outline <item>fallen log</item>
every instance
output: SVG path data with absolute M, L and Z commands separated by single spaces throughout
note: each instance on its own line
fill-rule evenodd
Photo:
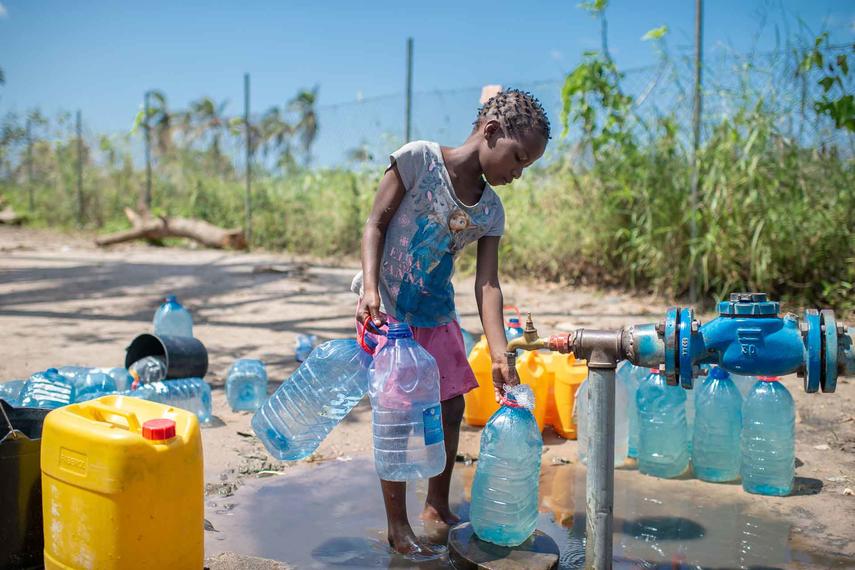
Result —
M 191 239 L 212 248 L 246 249 L 245 235 L 242 229 L 223 229 L 204 221 L 179 217 L 151 216 L 144 212 L 142 216 L 129 208 L 125 208 L 125 214 L 133 226 L 131 229 L 97 237 L 95 243 L 100 246 L 106 246 L 138 239 L 159 240 L 169 237 L 179 237 Z
M 13 206 L 7 204 L 4 197 L 0 195 L 0 224 L 13 225 L 21 225 L 24 221 L 24 217 L 17 214 L 12 207 Z

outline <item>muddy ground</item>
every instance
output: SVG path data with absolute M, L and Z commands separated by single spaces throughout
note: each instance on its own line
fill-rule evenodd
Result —
M 316 454 L 297 465 L 272 461 L 251 433 L 249 413 L 231 413 L 223 391 L 224 374 L 236 357 L 262 358 L 275 385 L 295 368 L 293 345 L 296 334 L 311 333 L 325 339 L 352 335 L 355 298 L 348 290 L 357 260 L 317 260 L 270 252 L 234 253 L 185 247 L 164 248 L 132 243 L 102 250 L 92 245 L 91 235 L 0 227 L 0 380 L 19 378 L 50 366 L 67 365 L 117 366 L 124 364 L 124 348 L 135 335 L 149 330 L 153 313 L 164 294 L 174 293 L 193 314 L 196 335 L 208 347 L 210 363 L 207 379 L 214 388 L 214 422 L 203 430 L 207 492 L 210 498 L 230 495 L 244 480 L 312 467 L 306 464 L 347 459 L 370 454 L 370 409 L 365 401 L 325 441 Z M 855 432 L 855 382 L 840 379 L 835 395 L 805 394 L 799 378 L 787 377 L 786 382 L 797 402 L 797 488 L 793 497 L 747 497 L 792 522 L 792 541 L 819 552 L 855 557 Z M 609 327 L 660 320 L 670 302 L 664 299 L 530 281 L 502 283 L 506 301 L 532 312 L 542 334 L 579 327 Z M 456 280 L 458 306 L 465 328 L 480 330 L 470 277 Z M 576 461 L 576 442 L 561 439 L 546 428 L 544 462 Z M 713 485 L 690 479 L 681 483 L 706 496 L 719 494 L 723 499 L 746 495 L 738 485 Z M 477 457 L 480 430 L 464 426 L 459 453 Z M 230 558 L 222 556 L 218 567 L 228 567 Z

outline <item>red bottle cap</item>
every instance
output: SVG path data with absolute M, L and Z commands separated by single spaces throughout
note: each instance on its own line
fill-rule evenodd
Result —
M 176 436 L 176 425 L 174 420 L 164 418 L 147 420 L 142 427 L 142 437 L 148 440 L 160 441 L 170 439 Z
M 758 380 L 765 382 L 775 382 L 780 380 L 780 376 L 758 376 Z

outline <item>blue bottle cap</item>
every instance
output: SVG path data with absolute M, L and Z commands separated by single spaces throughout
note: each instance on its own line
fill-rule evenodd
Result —
M 405 323 L 390 323 L 388 329 L 387 338 L 391 339 L 412 338 L 412 331 L 409 325 Z
M 731 376 L 727 371 L 722 368 L 718 366 L 712 366 L 708 374 L 708 378 L 718 380 L 722 380 Z

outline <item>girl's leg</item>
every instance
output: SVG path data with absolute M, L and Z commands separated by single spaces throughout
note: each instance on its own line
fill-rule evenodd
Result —
M 389 544 L 395 551 L 401 554 L 418 557 L 422 556 L 433 557 L 442 552 L 433 549 L 428 545 L 424 544 L 417 538 L 408 521 L 406 503 L 406 482 L 400 482 L 386 481 L 381 479 L 381 486 L 387 518 L 387 536 Z
M 464 410 L 464 399 L 461 394 L 451 399 L 442 402 L 442 417 L 446 458 L 446 465 L 442 473 L 430 479 L 425 505 L 421 518 L 426 520 L 441 521 L 449 525 L 453 525 L 459 522 L 460 518 L 450 510 L 449 495 L 452 472 L 454 467 L 458 448 L 460 428 Z

